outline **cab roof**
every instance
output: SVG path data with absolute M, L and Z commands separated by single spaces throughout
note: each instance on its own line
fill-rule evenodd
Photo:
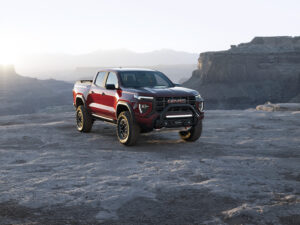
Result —
M 116 72 L 127 71 L 154 71 L 156 70 L 145 68 L 133 68 L 123 67 L 125 68 L 121 67 L 116 67 L 118 68 L 104 68 L 100 70 L 99 69 L 99 73 L 101 71 L 112 71 Z

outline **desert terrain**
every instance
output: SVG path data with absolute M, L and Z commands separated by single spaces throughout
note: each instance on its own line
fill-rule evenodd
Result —
M 300 224 L 300 112 L 269 112 L 250 110 L 210 110 L 206 112 L 202 137 L 196 143 L 186 143 L 180 140 L 176 130 L 164 130 L 141 135 L 138 144 L 133 147 L 121 146 L 117 140 L 114 126 L 100 122 L 96 122 L 91 133 L 85 134 L 76 131 L 74 112 L 56 109 L 32 114 L 0 117 L 0 224 L 211 224 L 295 224 Z

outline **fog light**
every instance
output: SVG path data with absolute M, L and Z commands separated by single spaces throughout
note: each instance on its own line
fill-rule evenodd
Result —
M 190 125 L 191 125 L 191 121 L 187 121 L 183 124 L 187 126 Z
M 149 105 L 145 104 L 139 104 L 139 110 L 141 114 L 143 114 L 147 112 L 149 107 L 151 107 Z

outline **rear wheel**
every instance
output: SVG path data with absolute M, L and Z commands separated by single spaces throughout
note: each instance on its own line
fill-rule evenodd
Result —
M 180 131 L 179 134 L 182 139 L 186 141 L 193 142 L 199 139 L 201 135 L 202 131 L 202 120 L 199 120 L 197 124 L 188 129 L 189 130 Z
M 136 142 L 138 138 L 140 131 L 139 125 L 135 123 L 132 118 L 129 111 L 124 111 L 123 113 L 122 111 L 118 117 L 117 124 L 117 135 L 120 142 L 121 143 L 125 145 L 134 145 Z
M 93 124 L 93 120 L 90 114 L 87 110 L 83 105 L 81 105 L 77 108 L 76 113 L 76 118 L 77 130 L 81 132 L 90 132 L 91 129 Z

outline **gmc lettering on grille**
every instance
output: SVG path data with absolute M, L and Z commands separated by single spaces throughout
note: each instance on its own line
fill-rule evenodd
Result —
M 169 99 L 167 100 L 168 104 L 180 103 L 184 103 L 182 104 L 186 103 L 186 99 Z

